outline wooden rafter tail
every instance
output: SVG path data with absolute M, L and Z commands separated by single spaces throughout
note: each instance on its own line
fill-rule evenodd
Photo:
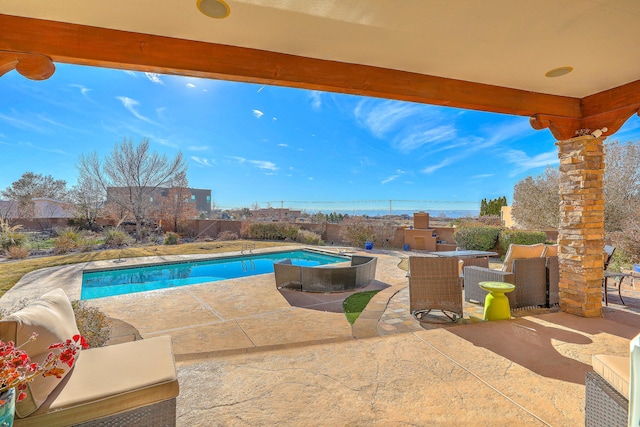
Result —
M 52 60 L 45 55 L 10 51 L 0 51 L 0 76 L 1 76 L 14 69 L 23 76 L 32 80 L 44 80 L 52 76 L 55 71 L 55 66 Z

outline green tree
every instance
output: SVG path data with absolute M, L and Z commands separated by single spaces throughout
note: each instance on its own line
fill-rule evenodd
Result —
M 507 206 L 507 201 L 506 196 L 504 196 L 496 199 L 492 199 L 488 201 L 483 198 L 481 202 L 480 212 L 480 216 L 495 215 L 500 215 L 502 205 L 503 206 Z
M 17 213 L 19 217 L 26 218 L 33 217 L 35 212 L 35 206 L 32 198 L 48 198 L 65 201 L 69 198 L 65 180 L 57 180 L 50 175 L 44 175 L 31 172 L 27 172 L 22 175 L 20 179 L 14 182 L 1 193 L 3 197 L 17 203 Z

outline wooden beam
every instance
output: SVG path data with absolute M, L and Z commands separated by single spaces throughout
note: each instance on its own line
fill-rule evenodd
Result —
M 577 118 L 581 116 L 579 99 L 545 94 L 377 67 L 310 58 L 246 48 L 187 40 L 0 14 L 0 50 L 35 53 L 47 56 L 57 62 L 191 76 L 284 86 L 369 96 L 468 109 L 525 116 L 544 114 L 568 118 Z
M 75 64 L 284 86 L 351 94 L 531 117 L 532 126 L 536 129 L 548 128 L 558 140 L 563 140 L 598 129 L 609 128 L 605 135 L 612 135 L 632 114 L 640 112 L 640 80 L 581 99 L 546 94 L 377 67 L 311 58 L 233 46 L 202 42 L 0 14 L 0 75 L 14 68 L 28 78 L 41 79 L 49 77 L 55 69 L 51 61 Z

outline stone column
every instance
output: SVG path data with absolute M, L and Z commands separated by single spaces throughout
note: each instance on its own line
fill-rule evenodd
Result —
M 585 317 L 600 317 L 602 313 L 602 295 L 604 232 L 604 196 L 603 189 L 604 159 L 603 140 L 587 135 L 556 143 L 559 149 L 560 169 L 560 221 L 559 225 L 560 301 L 561 311 Z

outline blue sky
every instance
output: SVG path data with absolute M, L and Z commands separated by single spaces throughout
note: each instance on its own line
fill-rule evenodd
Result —
M 104 156 L 125 138 L 138 142 L 148 137 L 152 149 L 171 157 L 181 150 L 187 161 L 190 187 L 211 189 L 217 207 L 281 206 L 306 210 L 388 209 L 390 199 L 395 210 L 479 209 L 480 200 L 506 196 L 510 204 L 515 183 L 527 176 L 540 174 L 547 165 L 558 165 L 554 138 L 548 130 L 533 131 L 527 118 L 322 92 L 241 83 L 57 64 L 57 72 L 46 81 L 31 81 L 13 71 L 0 78 L 0 190 L 10 185 L 28 170 L 66 180 L 69 186 L 76 184 L 78 155 L 95 151 Z M 613 139 L 638 140 L 640 120 L 634 115 Z

